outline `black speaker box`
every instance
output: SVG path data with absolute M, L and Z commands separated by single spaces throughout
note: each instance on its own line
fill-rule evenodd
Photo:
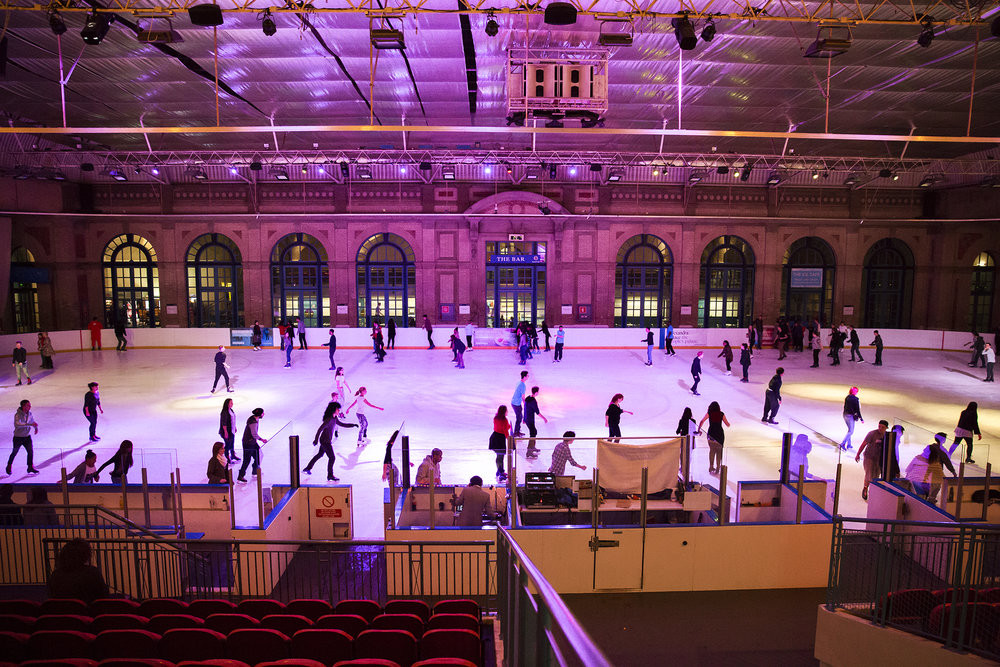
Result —
M 546 6 L 544 14 L 544 23 L 551 25 L 570 25 L 575 24 L 577 17 L 577 10 L 575 6 L 566 2 L 552 2 Z
M 189 16 L 191 21 L 194 25 L 210 27 L 218 26 L 223 24 L 223 17 L 221 9 L 217 4 L 201 4 L 192 6 L 188 8 Z

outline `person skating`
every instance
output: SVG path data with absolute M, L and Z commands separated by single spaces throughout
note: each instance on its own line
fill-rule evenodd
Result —
M 856 455 L 856 463 L 864 456 L 864 467 L 865 475 L 862 493 L 862 498 L 867 500 L 870 482 L 881 474 L 881 462 L 883 442 L 889 425 L 885 419 L 879 421 L 878 427 L 867 434 Z
M 27 370 L 27 351 L 22 345 L 22 341 L 16 341 L 15 346 L 12 352 L 12 366 L 14 367 L 17 379 L 17 386 L 22 385 L 22 374 L 27 380 L 27 384 L 32 385 L 32 380 Z
M 236 419 L 233 407 L 233 399 L 227 397 L 224 401 L 220 415 L 220 427 L 218 432 L 224 443 L 224 451 L 226 456 L 230 462 L 240 461 L 240 458 L 236 456 L 234 444 L 235 440 Z
M 786 358 L 787 354 L 786 353 L 790 340 L 790 335 L 787 323 L 782 319 L 777 326 L 776 346 L 779 352 L 778 360 L 782 360 Z
M 102 326 L 97 317 L 93 317 L 91 321 L 88 325 L 88 329 L 90 334 L 90 339 L 93 351 L 102 349 Z
M 875 355 L 874 366 L 882 366 L 882 354 L 884 346 L 883 341 L 878 330 L 874 330 L 874 340 L 869 344 L 875 346 Z
M 748 325 L 746 334 L 748 345 L 752 356 L 755 345 L 756 339 L 756 330 L 755 326 L 752 322 Z
M 544 336 L 545 342 L 545 351 L 547 352 L 551 350 L 550 343 L 551 332 L 550 331 L 546 320 L 543 320 L 541 327 L 541 332 Z
M 693 385 L 691 389 L 692 394 L 696 395 L 700 395 L 697 390 L 700 382 L 702 372 L 701 359 L 703 355 L 703 351 L 698 351 L 692 362 L 690 370 L 693 380 Z
M 243 454 L 243 462 L 238 475 L 238 481 L 246 483 L 245 473 L 252 461 L 252 474 L 256 476 L 260 471 L 260 449 L 258 442 L 265 445 L 268 441 L 259 435 L 258 429 L 260 420 L 264 415 L 264 409 L 258 407 L 253 410 L 251 415 L 247 420 L 242 436 Z
M 507 439 L 510 436 L 511 426 L 507 418 L 507 405 L 500 405 L 493 419 L 493 431 L 489 440 L 489 449 L 495 453 L 496 457 L 497 478 L 501 481 L 506 480 L 507 476 L 504 470 L 504 458 L 506 453 Z
M 455 363 L 457 368 L 461 369 L 465 369 L 464 360 L 464 354 L 467 348 L 465 344 L 456 334 L 453 343 L 455 355 Z
M 91 484 L 99 481 L 99 476 L 96 465 L 97 459 L 96 453 L 92 450 L 88 449 L 85 453 L 85 458 L 77 467 L 67 474 L 67 479 L 73 484 Z
M 302 322 L 301 318 L 297 318 L 296 323 L 296 327 L 298 332 L 299 346 L 299 350 L 308 350 L 308 347 L 306 337 L 306 329 Z
M 734 358 L 734 354 L 731 348 L 728 340 L 724 340 L 723 348 L 717 358 L 721 357 L 725 359 L 726 369 L 725 375 L 732 376 L 731 367 Z
M 21 400 L 19 407 L 14 414 L 14 426 L 12 442 L 12 451 L 8 459 L 6 470 L 7 475 L 12 475 L 12 466 L 18 452 L 23 447 L 27 453 L 27 474 L 38 474 L 39 471 L 34 468 L 33 461 L 33 449 L 31 435 L 32 427 L 36 435 L 38 431 L 38 425 L 30 411 L 32 406 L 28 400 Z
M 653 366 L 652 358 L 652 354 L 654 338 L 653 334 L 649 326 L 645 328 L 646 333 L 642 341 L 646 343 L 647 349 L 647 362 L 644 364 L 648 366 Z
M 453 353 L 453 357 L 452 362 L 456 363 L 458 359 L 457 354 L 457 348 L 456 343 L 459 339 L 459 331 L 457 325 L 449 337 L 449 347 Z
M 53 369 L 54 367 L 52 359 L 54 355 L 54 349 L 52 345 L 51 339 L 47 332 L 41 332 L 38 334 L 37 347 L 41 361 L 40 368 L 45 369 Z
M 227 392 L 233 392 L 228 373 L 229 365 L 227 362 L 227 357 L 224 346 L 220 345 L 214 358 L 215 366 L 215 376 L 211 393 L 215 393 L 219 379 L 224 378 Z
M 699 430 L 697 423 L 693 420 L 693 410 L 689 407 L 685 407 L 680 418 L 675 432 L 677 436 L 684 437 L 693 436 L 697 434 Z
M 620 420 L 623 413 L 632 415 L 635 413 L 623 409 L 620 405 L 624 398 L 623 394 L 619 393 L 613 396 L 605 414 L 605 424 L 609 431 L 609 441 L 618 443 L 621 437 L 620 424 Z
M 313 466 L 324 456 L 328 457 L 327 466 L 327 481 L 340 481 L 333 473 L 333 468 L 336 458 L 332 445 L 332 434 L 337 426 L 348 428 L 354 428 L 359 425 L 340 421 L 338 417 L 341 405 L 335 401 L 328 404 L 325 411 L 320 425 L 313 439 L 313 445 L 319 444 L 320 448 L 318 452 L 309 462 L 303 471 L 307 474 L 311 474 Z
M 860 339 L 856 329 L 852 326 L 850 328 L 849 339 L 851 346 L 851 361 L 856 361 L 860 363 L 864 362 L 860 349 Z
M 524 423 L 527 425 L 529 433 L 529 440 L 525 455 L 528 459 L 537 458 L 540 450 L 535 447 L 537 433 L 537 429 L 535 423 L 535 416 L 540 417 L 545 423 L 549 423 L 547 419 L 540 411 L 537 400 L 537 396 L 540 390 L 539 386 L 534 386 L 531 390 L 531 394 L 524 399 Z
M 433 331 L 433 327 L 429 320 L 427 315 L 425 313 L 423 316 L 423 327 L 426 332 L 428 344 L 428 350 L 431 350 L 435 348 L 432 338 Z
M 565 337 L 565 332 L 563 326 L 561 325 L 557 328 L 555 347 L 553 358 L 553 362 L 562 362 Z
M 114 327 L 114 332 L 117 340 L 116 351 L 127 351 L 127 341 L 126 316 L 124 312 L 121 312 L 116 319 Z
M 776 424 L 779 423 L 774 419 L 778 412 L 781 402 L 780 390 L 782 383 L 782 376 L 785 370 L 781 367 L 778 367 L 769 382 L 768 387 L 765 393 L 764 412 L 761 421 L 765 423 Z
M 954 440 L 950 447 L 948 452 L 949 456 L 954 453 L 960 442 L 964 440 L 967 446 L 967 451 L 965 461 L 967 463 L 976 463 L 972 458 L 973 444 L 973 440 L 972 436 L 976 435 L 978 440 L 982 440 L 982 435 L 978 423 L 978 402 L 969 402 L 966 409 L 961 412 L 958 423 L 954 431 Z
M 994 382 L 994 370 L 996 355 L 994 348 L 990 343 L 986 343 L 984 349 L 984 357 L 986 364 L 987 373 L 986 374 L 985 382 Z
M 674 329 L 669 321 L 665 331 L 665 349 L 664 351 L 665 355 L 674 356 L 676 353 L 672 345 L 674 334 Z
M 337 341 L 335 331 L 332 327 L 329 331 L 329 341 L 322 345 L 328 347 L 328 353 L 330 364 L 330 370 L 336 370 L 336 365 L 334 361 L 334 357 L 337 346 Z
M 294 329 L 292 326 L 288 326 L 283 335 L 283 349 L 285 353 L 286 359 L 284 366 L 284 368 L 291 368 L 291 355 L 293 350 L 293 346 L 294 336 L 293 338 Z
M 972 332 L 973 340 L 966 346 L 972 348 L 973 352 L 969 366 L 974 368 L 982 359 L 982 366 L 985 367 L 985 361 L 983 358 L 983 351 L 985 347 L 985 340 L 978 332 L 974 331 Z
M 744 343 L 741 345 L 740 362 L 742 369 L 742 377 L 740 382 L 745 383 L 749 382 L 748 374 L 749 368 L 752 362 L 752 353 L 748 343 Z
M 556 444 L 553 450 L 549 472 L 556 476 L 561 476 L 565 474 L 565 467 L 567 462 L 576 467 L 585 471 L 587 467 L 576 462 L 573 458 L 570 446 L 574 441 L 576 435 L 574 431 L 567 431 L 562 436 L 563 440 Z
M 857 396 L 859 388 L 855 386 L 850 388 L 849 392 L 845 398 L 843 413 L 843 417 L 847 428 L 847 432 L 839 446 L 843 450 L 849 450 L 854 448 L 851 441 L 856 422 L 864 423 L 860 410 L 860 403 Z
M 133 465 L 133 443 L 129 440 L 123 440 L 115 454 L 96 470 L 96 475 L 109 465 L 113 466 L 110 476 L 112 484 L 121 485 L 123 478 L 127 480 L 127 473 Z
M 99 384 L 95 382 L 88 383 L 88 391 L 85 395 L 84 400 L 83 412 L 89 423 L 89 434 L 90 442 L 100 441 L 100 437 L 96 435 L 96 428 L 98 420 L 98 413 L 103 414 L 99 393 Z
M 723 426 L 731 426 L 717 401 L 711 401 L 706 413 L 698 425 L 699 431 L 706 420 L 710 422 L 707 432 L 709 453 L 709 474 L 720 473 L 725 434 Z
M 376 329 L 374 337 L 374 349 L 376 357 L 376 363 L 383 363 L 387 354 L 385 349 L 383 332 L 380 325 L 376 325 Z
M 466 346 L 469 351 L 472 351 L 474 348 L 473 343 L 473 339 L 475 327 L 474 323 L 470 319 L 465 326 L 464 332 L 466 341 Z
M 366 397 L 367 391 L 366 387 L 362 386 L 355 393 L 355 399 L 347 409 L 345 415 L 350 413 L 351 409 L 355 407 L 355 413 L 357 417 L 359 427 L 358 442 L 359 447 L 370 442 L 367 436 L 368 422 L 365 412 L 368 407 L 384 412 L 384 408 L 375 405 L 369 402 Z
M 254 351 L 258 351 L 261 349 L 262 341 L 262 329 L 258 320 L 255 320 L 252 329 L 251 340 L 251 344 Z
M 813 364 L 809 367 L 814 368 L 819 368 L 819 358 L 822 351 L 822 345 L 821 332 L 819 328 L 810 330 L 810 347 L 812 351 L 813 359 Z
M 394 318 L 390 317 L 388 320 L 386 327 L 387 331 L 387 349 L 395 349 L 396 325 Z
M 528 371 L 522 371 L 520 374 L 520 380 L 512 396 L 511 402 L 511 406 L 515 415 L 515 423 L 513 429 L 513 436 L 519 437 L 524 434 L 520 431 L 523 415 L 523 403 L 527 390 L 526 379 L 529 375 Z

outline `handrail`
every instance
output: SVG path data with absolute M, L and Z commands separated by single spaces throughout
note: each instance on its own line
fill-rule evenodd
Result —
M 452 546 L 471 546 L 482 547 L 495 545 L 492 540 L 441 541 L 437 540 L 422 541 L 384 540 L 370 540 L 366 541 L 354 540 L 347 541 L 337 540 L 264 540 L 234 539 L 230 540 L 218 539 L 169 539 L 160 537 L 160 541 L 172 545 L 185 544 L 206 545 L 262 545 L 271 547 L 284 545 L 299 546 L 341 546 L 345 547 L 366 546 L 401 546 L 410 547 L 415 545 Z M 128 538 L 96 538 L 89 541 L 93 543 L 110 544 L 122 543 L 127 544 L 134 544 L 136 540 Z M 57 542 L 63 538 L 47 538 Z
M 30 508 L 50 508 L 57 512 L 71 510 L 86 510 L 93 511 L 96 516 L 102 514 L 106 515 L 114 520 L 123 523 L 122 527 L 136 531 L 148 537 L 160 540 L 168 539 L 163 536 L 135 523 L 128 519 L 102 506 L 96 505 L 59 505 L 45 503 L 47 504 L 19 504 L 15 507 L 19 509 Z M 71 526 L 35 526 L 25 525 L 24 528 L 43 527 L 49 528 L 64 527 L 73 527 Z M 177 526 L 171 526 L 176 532 Z M 14 527 L 18 527 L 8 525 L 7 528 Z
M 847 523 L 861 523 L 895 525 L 920 526 L 929 526 L 945 528 L 962 528 L 977 527 L 992 530 L 1000 531 L 1000 527 L 996 524 L 981 522 L 969 522 L 963 521 L 959 524 L 957 521 L 949 522 L 914 521 L 902 519 L 884 519 L 864 517 L 848 517 L 839 515 L 834 517 L 834 522 Z
M 589 667 L 612 667 L 612 663 L 604 654 L 566 606 L 561 597 L 518 544 L 505 527 L 498 526 L 499 536 L 503 538 L 511 552 L 516 556 L 521 572 L 527 576 L 529 582 L 537 592 L 553 622 L 560 630 L 585 665 Z M 510 581 L 510 586 L 517 585 Z M 537 641 L 543 641 L 540 636 Z

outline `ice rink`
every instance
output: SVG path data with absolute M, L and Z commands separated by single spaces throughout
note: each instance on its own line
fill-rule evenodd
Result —
M 755 354 L 748 384 L 739 383 L 739 366 L 727 377 L 717 350 L 705 350 L 700 396 L 691 395 L 689 366 L 696 350 L 682 349 L 672 358 L 655 349 L 653 366 L 645 366 L 645 349 L 566 350 L 562 363 L 552 363 L 552 353 L 541 352 L 528 362 L 528 386 L 540 386 L 539 405 L 549 423 L 539 423 L 539 437 L 556 437 L 571 429 L 581 438 L 573 447 L 576 460 L 590 467 L 594 462 L 593 438 L 605 435 L 604 412 L 613 393 L 624 393 L 623 436 L 673 437 L 682 409 L 690 405 L 699 421 L 711 401 L 718 400 L 731 423 L 724 450 L 732 495 L 739 480 L 777 479 L 782 431 L 809 437 L 808 473 L 833 480 L 845 429 L 841 408 L 849 387 L 857 384 L 865 423 L 855 428 L 854 450 L 882 417 L 907 429 L 899 457 L 904 468 L 938 430 L 952 433 L 967 402 L 978 401 L 982 439 L 977 442 L 970 474 L 981 473 L 1000 432 L 1000 413 L 991 397 L 997 385 L 984 383 L 985 370 L 968 368 L 969 353 L 886 349 L 884 367 L 846 361 L 832 368 L 824 352 L 820 368 L 812 369 L 810 352 L 792 353 L 780 364 L 786 369 L 777 426 L 761 424 L 764 390 L 778 363 L 776 350 L 766 349 Z M 315 450 L 311 443 L 334 385 L 325 347 L 293 352 L 292 369 L 283 369 L 284 353 L 274 350 L 229 349 L 235 393 L 211 392 L 214 349 L 139 349 L 56 353 L 53 371 L 38 371 L 38 356 L 28 357 L 34 385 L 17 387 L 11 373 L 2 380 L 3 406 L 11 420 L 20 400 L 28 398 L 41 431 L 34 437 L 36 476 L 27 476 L 23 451 L 6 482 L 57 481 L 61 462 L 71 471 L 92 447 L 103 464 L 123 438 L 132 439 L 138 452 L 130 483 L 141 480 L 138 468 L 146 466 L 151 482 L 167 482 L 169 471 L 179 466 L 184 484 L 203 483 L 224 399 L 233 397 L 240 429 L 255 406 L 266 410 L 259 432 L 271 441 L 262 449 L 264 485 L 288 481 L 288 435 L 300 435 L 303 466 Z M 466 352 L 464 371 L 453 367 L 450 350 L 442 340 L 436 350 L 398 349 L 379 365 L 369 349 L 340 349 L 336 356 L 352 390 L 367 386 L 369 401 L 385 410 L 368 409 L 370 445 L 357 447 L 357 430 L 343 428 L 334 446 L 339 484 L 353 484 L 356 539 L 382 538 L 382 462 L 388 437 L 404 421 L 415 466 L 434 446 L 443 449 L 442 476 L 445 484 L 465 485 L 474 473 L 494 484 L 494 456 L 486 447 L 497 405 L 509 403 L 521 370 L 511 350 L 491 348 Z M 860 494 L 864 472 L 851 453 L 844 456 L 841 514 L 862 516 L 866 510 Z M 98 381 L 104 411 L 97 428 L 102 441 L 90 445 L 82 405 L 89 381 Z M 255 523 L 256 484 L 237 485 L 239 523 Z M 698 437 L 692 478 L 717 485 L 717 477 L 708 475 L 706 438 Z M 520 469 L 548 469 L 552 442 L 541 442 L 542 456 Z M 325 484 L 324 461 L 302 483 Z M 397 442 L 393 459 L 402 460 Z M 9 456 L 9 434 L 3 452 Z M 100 481 L 110 481 L 107 468 Z M 869 363 L 875 353 L 864 350 Z

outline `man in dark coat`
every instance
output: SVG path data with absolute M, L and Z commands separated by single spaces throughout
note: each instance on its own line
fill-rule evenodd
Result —
M 781 367 L 777 367 L 774 375 L 769 382 L 765 396 L 764 413 L 761 421 L 765 423 L 777 424 L 775 417 L 779 409 L 781 401 L 780 390 L 782 383 L 782 376 L 785 370 Z

